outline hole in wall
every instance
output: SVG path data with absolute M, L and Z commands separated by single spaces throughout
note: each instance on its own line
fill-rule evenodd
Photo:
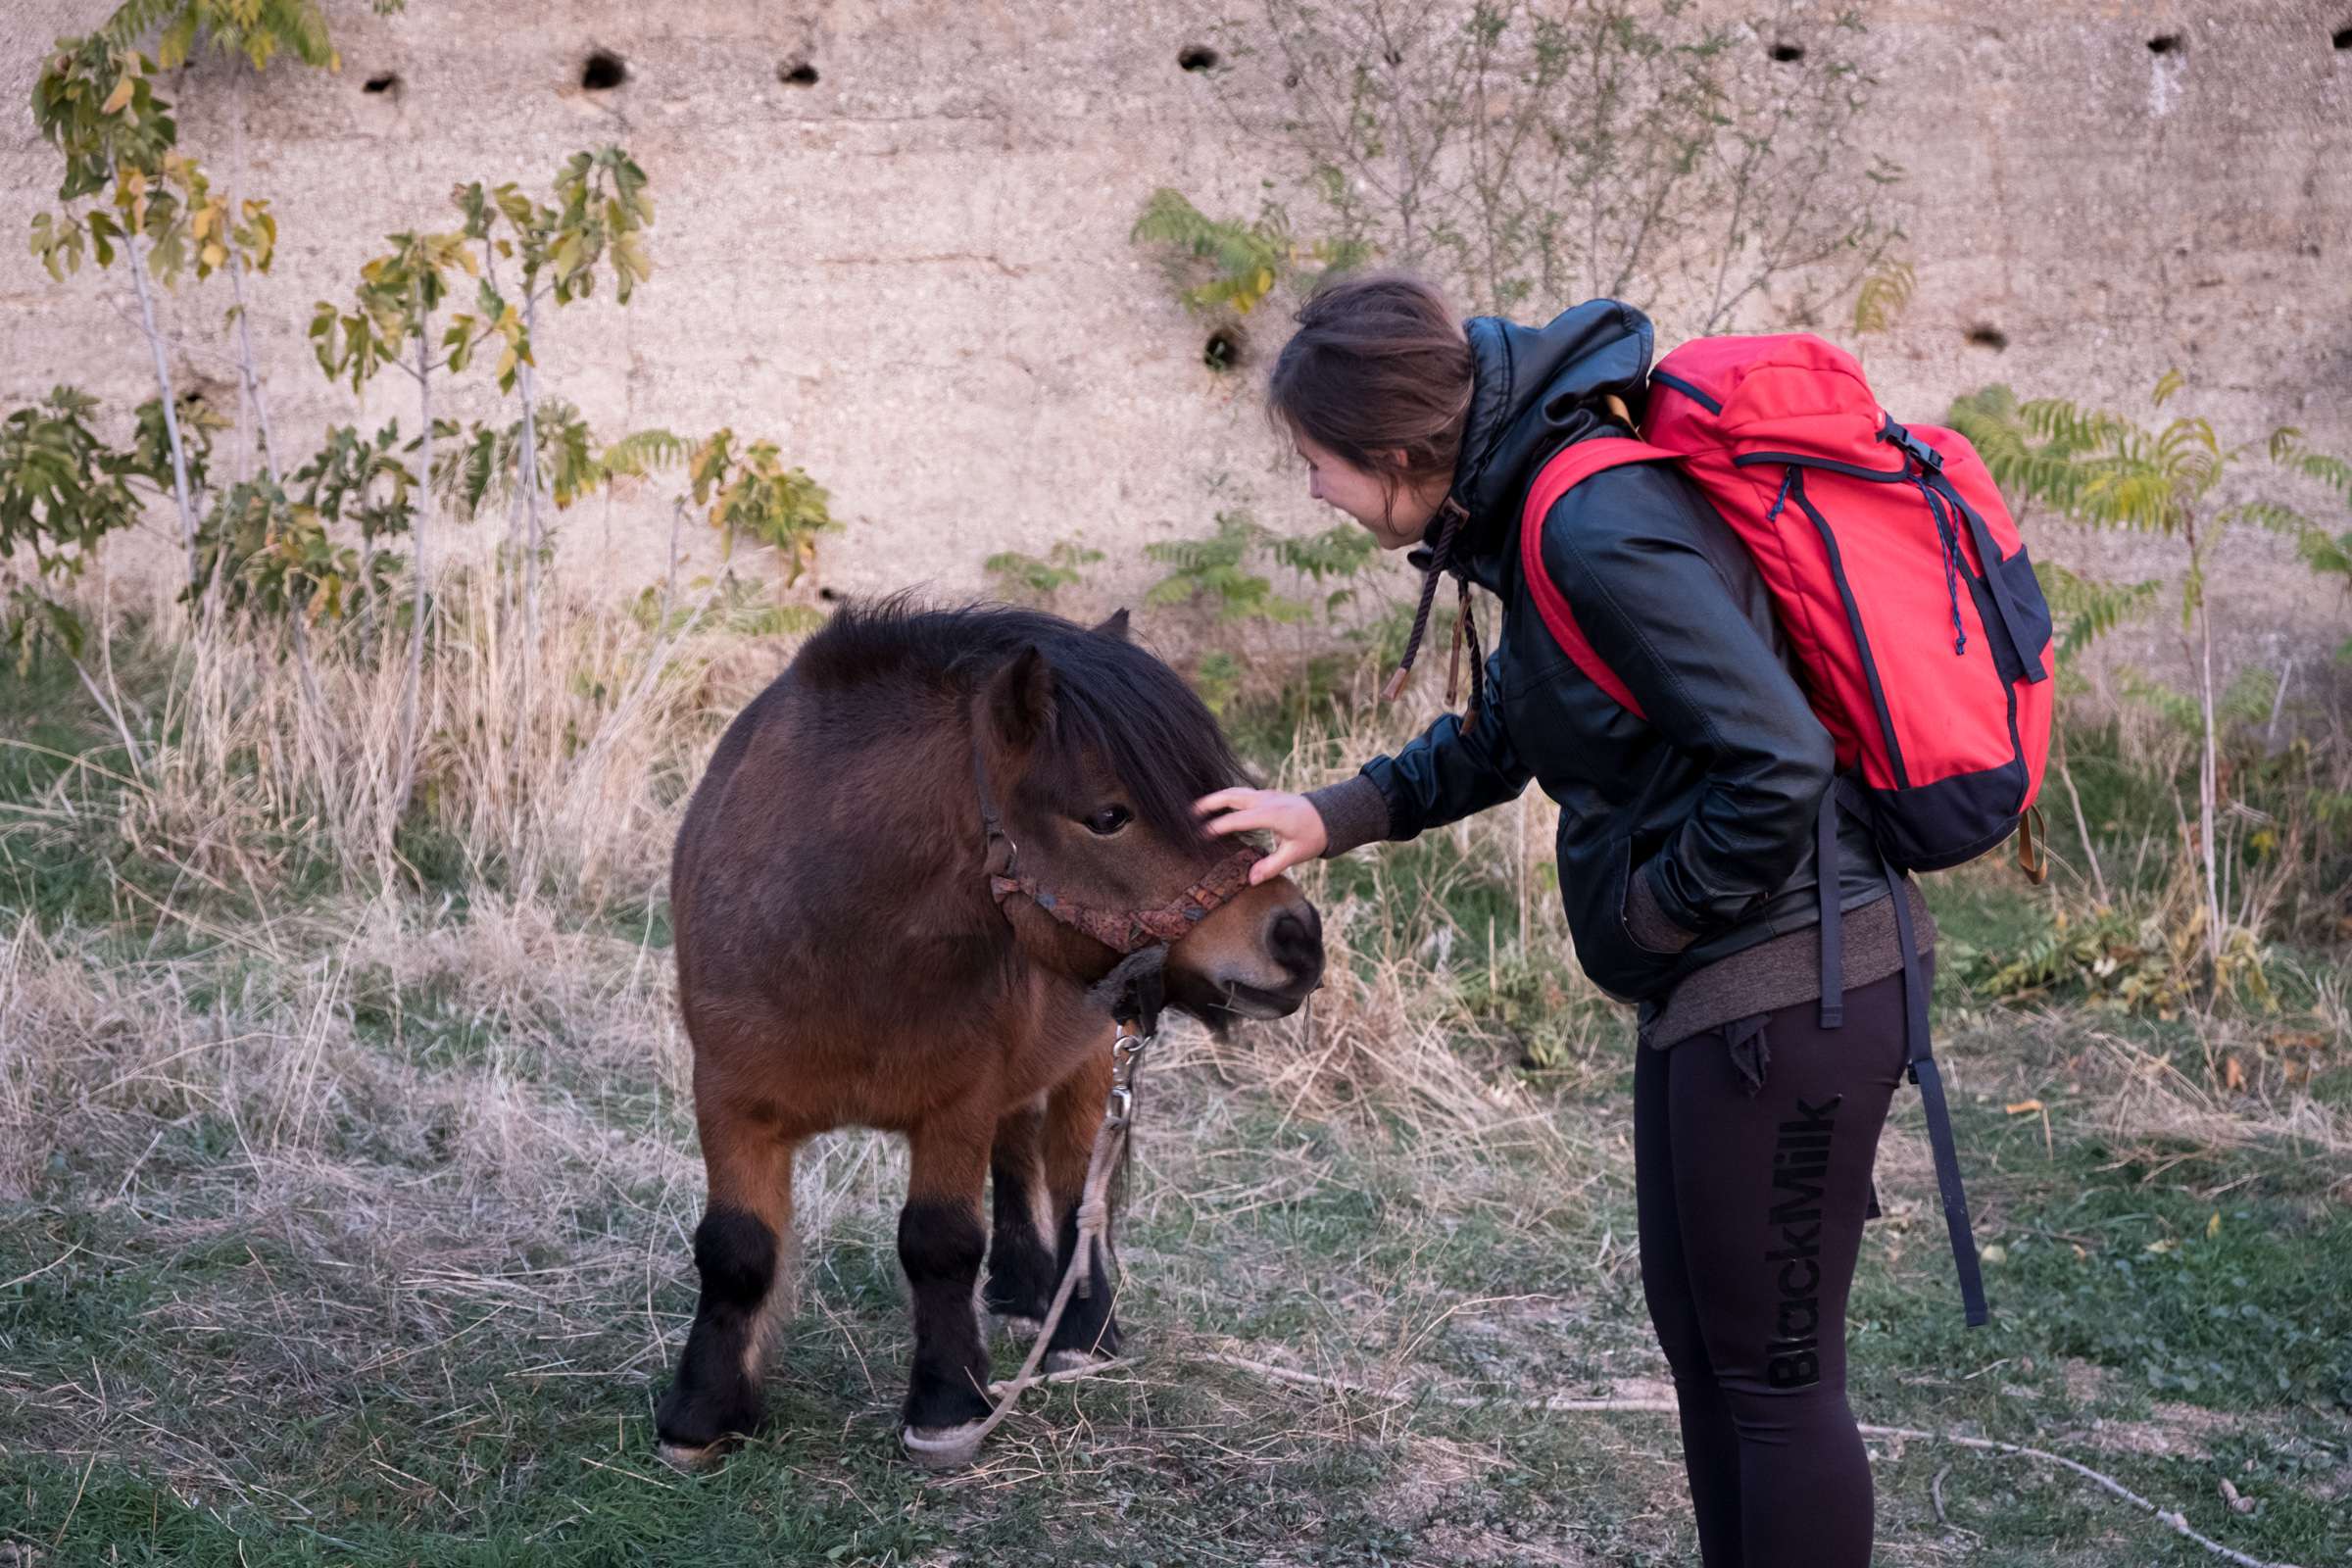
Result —
M 363 83 L 363 91 L 368 94 L 378 95 L 396 92 L 401 83 L 398 74 L 390 73 L 383 73 L 369 77 Z
M 236 408 L 237 395 L 233 385 L 183 363 L 175 371 L 177 392 L 175 402 L 176 411 L 183 419 L 191 421 L 214 415 L 217 411 Z
M 592 91 L 600 91 L 617 88 L 629 78 L 626 65 L 619 57 L 608 51 L 600 49 L 591 52 L 583 66 L 580 80 L 581 88 Z
M 2007 335 L 1997 327 L 1987 323 L 1980 323 L 1969 328 L 1966 334 L 1966 340 L 1971 346 L 1988 349 L 1995 352 L 2004 351 L 2008 345 Z
M 821 586 L 815 591 L 820 601 L 832 603 L 841 601 L 844 596 L 835 588 L 828 586 Z
M 2352 51 L 2352 24 L 2335 31 L 2331 37 L 2332 47 L 2338 51 Z
M 1211 331 L 1203 346 L 1201 362 L 1213 370 L 1223 371 L 1235 368 L 1241 365 L 1246 347 L 1246 340 L 1241 327 L 1227 324 Z
M 2167 56 L 2181 52 L 2185 41 L 2180 33 L 2167 33 L 2148 38 L 2146 46 L 2151 53 L 2158 56 Z
M 1794 63 L 1802 61 L 1805 56 L 1805 49 L 1800 45 L 1783 42 L 1772 45 L 1769 52 L 1771 60 L 1777 63 Z
M 1195 44 L 1181 48 L 1177 59 L 1180 69 L 1192 73 L 1201 73 L 1214 70 L 1221 61 L 1217 51 L 1207 46 Z
M 800 87 L 811 87 L 819 82 L 818 69 L 811 62 L 796 59 L 783 62 L 778 69 L 778 78 L 783 84 Z

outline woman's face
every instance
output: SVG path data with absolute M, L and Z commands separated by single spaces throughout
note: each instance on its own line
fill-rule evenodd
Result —
M 1359 468 L 1294 427 L 1294 445 L 1308 471 L 1310 496 L 1341 511 L 1366 529 L 1384 550 L 1404 550 L 1419 543 L 1446 491 L 1443 483 L 1415 487 Z

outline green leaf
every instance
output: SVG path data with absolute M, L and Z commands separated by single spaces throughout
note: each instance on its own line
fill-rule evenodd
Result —
M 601 460 L 603 466 L 615 474 L 642 475 L 661 468 L 674 467 L 684 462 L 690 449 L 683 439 L 666 430 L 657 428 L 632 433 L 607 449 Z

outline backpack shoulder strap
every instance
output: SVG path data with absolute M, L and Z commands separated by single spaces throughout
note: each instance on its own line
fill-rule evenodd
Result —
M 1642 718 L 1647 717 L 1627 687 L 1603 662 L 1582 632 L 1563 593 L 1544 569 L 1542 552 L 1544 519 L 1559 497 L 1591 475 L 1608 468 L 1638 463 L 1677 460 L 1680 453 L 1628 438 L 1596 437 L 1570 444 L 1545 464 L 1529 490 L 1520 528 L 1523 578 L 1545 626 L 1581 671 L 1618 704 Z

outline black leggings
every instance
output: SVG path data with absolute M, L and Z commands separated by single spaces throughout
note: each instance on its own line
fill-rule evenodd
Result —
M 1677 1387 L 1686 1462 L 1705 1568 L 1861 1568 L 1870 1561 L 1874 1497 L 1869 1463 L 1845 1396 L 1845 1310 L 1867 1209 L 1876 1144 L 1904 1061 L 1901 975 L 1846 993 L 1844 1026 L 1824 1032 L 1812 1002 L 1763 1014 L 1759 1043 L 1754 1019 L 1640 1054 L 1636 1093 L 1636 1166 L 1643 1294 Z M 1761 1073 L 1760 1090 L 1738 1062 Z

